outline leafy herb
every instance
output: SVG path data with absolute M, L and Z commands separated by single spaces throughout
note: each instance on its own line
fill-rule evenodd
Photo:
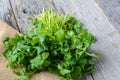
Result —
M 16 34 L 14 37 L 10 38 L 9 37 L 5 38 L 4 43 L 5 50 L 4 50 L 3 54 L 8 61 L 8 65 L 13 68 L 14 68 L 14 73 L 15 73 L 20 76 L 22 76 L 21 79 L 22 80 L 28 80 L 28 76 L 29 77 L 35 73 L 39 72 L 43 70 L 47 70 L 58 75 L 63 76 L 63 79 L 61 80 L 71 80 L 78 77 L 82 76 L 84 74 L 89 73 L 89 74 L 93 72 L 94 68 L 94 64 L 93 59 L 99 57 L 95 54 L 89 51 L 90 45 L 95 42 L 95 38 L 87 29 L 83 29 L 80 21 L 76 19 L 72 16 L 68 14 L 65 15 L 61 14 L 54 13 L 50 8 L 46 8 L 48 9 L 43 9 L 42 13 L 33 17 L 34 18 L 30 18 L 31 21 L 34 26 L 27 34 L 25 33 L 21 35 L 20 34 Z

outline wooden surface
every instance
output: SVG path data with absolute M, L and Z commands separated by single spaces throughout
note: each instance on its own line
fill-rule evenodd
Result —
M 108 18 L 111 23 L 113 24 L 116 29 L 118 29 L 119 32 L 120 30 L 120 0 L 96 0 L 96 1 L 100 7 L 101 7 L 105 14 Z
M 54 11 L 61 13 L 69 13 L 73 14 L 76 18 L 80 19 L 84 25 L 84 27 L 88 28 L 97 38 L 97 42 L 91 47 L 91 50 L 100 54 L 100 58 L 96 60 L 95 61 L 95 65 L 96 65 L 94 74 L 90 76 L 87 76 L 83 77 L 83 80 L 119 80 L 120 78 L 119 73 L 120 75 L 120 45 L 119 47 L 120 41 L 120 33 L 119 35 L 120 28 L 119 23 L 120 25 L 120 1 L 118 0 L 68 0 L 70 1 L 66 0 L 0 0 L 0 19 L 4 20 L 5 21 L 10 25 L 11 25 L 17 30 L 21 32 L 23 32 L 28 29 L 31 25 L 29 23 L 28 16 L 32 16 L 41 12 L 42 8 L 44 8 L 50 5 L 53 7 Z

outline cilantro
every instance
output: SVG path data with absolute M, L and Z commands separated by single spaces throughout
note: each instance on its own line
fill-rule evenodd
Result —
M 68 14 L 65 15 L 61 14 L 54 13 L 50 8 L 46 8 L 48 9 L 43 9 L 42 13 L 31 18 L 30 19 L 34 26 L 28 33 L 25 33 L 21 35 L 20 34 L 16 34 L 14 37 L 10 38 L 9 37 L 5 38 L 4 43 L 5 50 L 4 50 L 3 54 L 8 61 L 8 65 L 13 68 L 14 68 L 14 73 L 20 76 L 21 76 L 21 80 L 29 80 L 29 76 L 35 74 L 33 73 L 39 72 L 42 70 L 47 70 L 58 75 L 63 76 L 61 80 L 71 80 L 78 77 L 82 76 L 82 75 L 87 73 L 89 74 L 93 72 L 94 70 L 94 65 L 93 58 L 97 58 L 99 56 L 89 51 L 90 45 L 95 42 L 95 38 L 87 29 L 83 29 L 82 27 L 82 23 L 78 20 L 76 19 L 72 16 Z M 16 80 L 16 79 L 17 78 L 13 79 Z

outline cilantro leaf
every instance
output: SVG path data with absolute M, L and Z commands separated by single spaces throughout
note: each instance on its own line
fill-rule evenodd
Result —
M 59 14 L 52 11 L 51 8 L 46 8 L 48 9 L 43 9 L 42 13 L 38 15 L 36 15 L 32 18 L 29 18 L 31 21 L 34 27 L 29 30 L 31 31 L 21 34 L 17 34 L 11 38 L 7 37 L 5 38 L 3 42 L 5 49 L 3 53 L 3 54 L 8 61 L 8 65 L 13 68 L 14 68 L 14 73 L 22 77 L 21 78 L 20 80 L 29 80 L 29 77 L 34 74 L 43 70 L 47 70 L 52 73 L 54 73 L 60 76 L 62 76 L 62 79 L 60 80 L 72 80 L 81 76 L 87 73 L 89 74 L 93 73 L 94 69 L 94 65 L 93 58 L 98 58 L 98 54 L 96 54 L 92 52 L 89 51 L 89 49 L 92 43 L 94 43 L 96 39 L 95 38 L 88 29 L 83 29 L 82 27 L 82 23 L 74 17 L 73 16 L 68 14 L 64 15 L 65 14 Z M 16 78 L 13 80 L 17 80 Z

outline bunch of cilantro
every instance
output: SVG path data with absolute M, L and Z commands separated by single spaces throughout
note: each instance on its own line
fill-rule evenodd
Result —
M 64 15 L 62 14 L 58 14 L 54 12 L 49 8 L 46 9 L 43 9 L 42 13 L 31 18 L 30 19 L 34 27 L 30 29 L 31 30 L 27 33 L 21 34 L 17 34 L 13 37 L 12 38 L 6 37 L 3 43 L 4 43 L 5 50 L 4 50 L 3 54 L 7 60 L 8 62 L 8 66 L 10 66 L 15 71 L 13 72 L 20 76 L 21 76 L 20 80 L 29 80 L 29 77 L 34 74 L 43 70 L 47 70 L 52 73 L 54 73 L 58 75 L 64 77 L 61 79 L 66 80 L 72 80 L 76 78 L 80 77 L 84 74 L 88 73 L 88 74 L 92 73 L 94 69 L 94 65 L 93 58 L 95 58 L 98 56 L 97 55 L 89 51 L 90 45 L 95 42 L 95 37 L 86 29 L 82 29 L 82 25 L 81 22 L 76 19 L 72 16 L 68 14 Z M 16 78 L 13 80 L 17 80 Z

